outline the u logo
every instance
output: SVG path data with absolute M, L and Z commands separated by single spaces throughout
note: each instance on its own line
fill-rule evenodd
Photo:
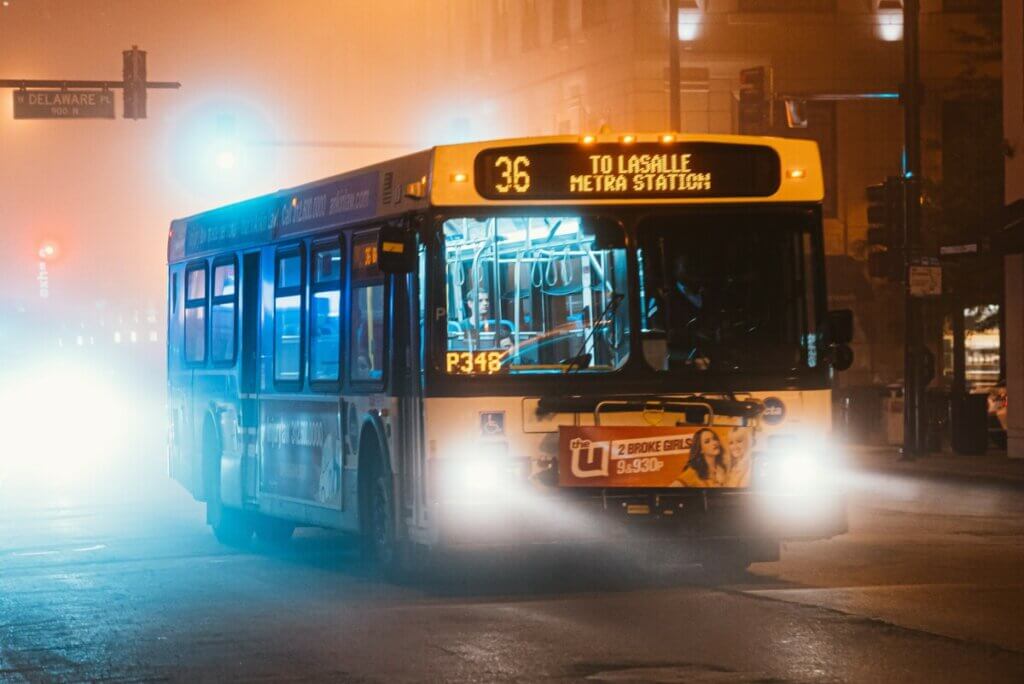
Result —
M 573 438 L 570 443 L 571 459 L 571 469 L 574 477 L 581 478 L 605 477 L 609 475 L 609 442 L 605 441 L 599 442 L 578 438 Z

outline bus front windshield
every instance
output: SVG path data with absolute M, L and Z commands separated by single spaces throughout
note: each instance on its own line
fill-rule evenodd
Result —
M 448 374 L 484 375 L 502 373 L 550 374 L 608 372 L 624 365 L 629 349 L 627 270 L 624 233 L 618 222 L 598 217 L 564 215 L 539 217 L 500 216 L 447 219 L 443 225 L 447 302 L 447 342 L 444 365 Z
M 817 365 L 816 335 L 817 291 L 817 245 L 811 217 L 801 210 L 757 210 L 749 211 L 690 212 L 641 220 L 637 228 L 640 249 L 642 344 L 646 360 L 656 371 L 705 373 L 764 372 L 786 373 Z

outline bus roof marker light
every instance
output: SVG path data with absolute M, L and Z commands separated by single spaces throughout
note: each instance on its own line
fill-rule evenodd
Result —
M 665 144 L 669 144 L 675 142 L 676 138 L 674 134 L 669 133 L 665 133 L 660 136 L 660 141 Z
M 297 207 L 299 201 L 297 196 L 293 196 L 290 203 L 293 208 Z
M 426 185 L 424 181 L 415 181 L 406 184 L 404 191 L 405 197 L 412 199 L 421 199 L 425 197 L 426 193 Z
M 805 169 L 797 167 L 789 169 L 786 174 L 789 179 L 795 180 L 799 180 L 805 178 L 806 174 Z
M 636 136 L 631 134 L 628 134 L 621 136 L 620 141 L 623 144 L 633 144 L 636 140 Z
M 587 145 L 593 144 L 596 140 L 596 136 L 589 134 L 582 136 L 581 141 L 582 144 Z
M 457 183 L 462 183 L 468 181 L 468 175 L 464 172 L 456 172 L 451 175 L 451 181 Z

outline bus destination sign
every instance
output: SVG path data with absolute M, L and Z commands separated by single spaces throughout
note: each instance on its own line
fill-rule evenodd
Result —
M 556 143 L 530 146 L 487 149 L 478 154 L 475 161 L 475 182 L 478 193 L 487 199 L 512 200 L 619 199 L 767 197 L 778 191 L 781 176 L 779 156 L 771 147 L 759 145 L 701 142 L 680 142 L 675 144 L 652 143 L 602 143 L 586 145 Z

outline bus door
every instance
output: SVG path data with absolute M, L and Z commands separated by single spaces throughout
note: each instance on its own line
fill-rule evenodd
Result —
M 393 345 L 392 368 L 395 381 L 394 389 L 398 400 L 399 426 L 399 437 L 397 441 L 399 452 L 400 507 L 402 519 L 415 526 L 419 521 L 414 517 L 422 514 L 421 496 L 423 477 L 423 402 L 420 348 L 421 332 L 421 300 L 416 273 L 394 276 L 394 321 L 392 327 Z
M 259 321 L 261 280 L 259 251 L 243 255 L 241 294 L 242 309 L 241 314 L 240 380 L 239 385 L 241 404 L 241 423 L 243 438 L 242 478 L 243 498 L 244 502 L 256 502 L 258 483 L 259 370 Z

